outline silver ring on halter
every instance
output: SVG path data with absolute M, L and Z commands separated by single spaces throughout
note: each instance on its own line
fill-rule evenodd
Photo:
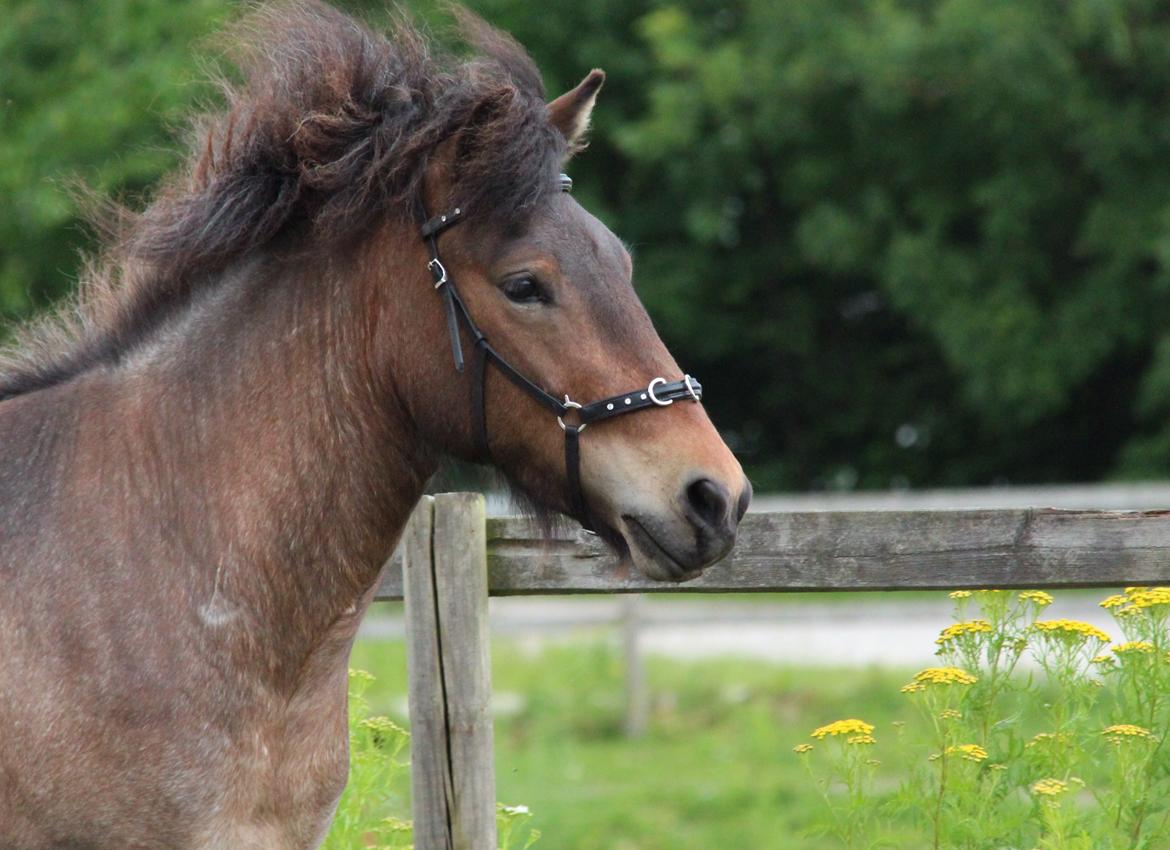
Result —
M 692 378 L 688 374 L 684 374 L 683 381 L 689 394 L 696 403 L 701 401 L 692 384 Z
M 564 405 L 566 408 L 581 409 L 582 405 L 571 400 L 567 394 L 565 396 Z M 557 422 L 563 431 L 568 429 L 561 416 L 557 416 Z M 587 423 L 576 427 L 577 433 L 582 432 L 587 427 Z
M 657 377 L 651 380 L 647 388 L 647 393 L 650 399 L 655 405 L 662 406 L 668 406 L 673 404 L 673 399 L 663 400 L 659 399 L 654 393 L 654 389 L 657 384 L 663 384 L 667 383 L 665 379 L 661 377 Z
M 427 268 L 434 275 L 438 271 L 438 277 L 434 284 L 434 289 L 438 289 L 448 281 L 448 276 L 446 268 L 439 259 L 436 257 L 427 262 Z

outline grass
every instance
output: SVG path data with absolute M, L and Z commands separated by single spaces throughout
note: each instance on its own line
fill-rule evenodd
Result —
M 862 710 L 879 729 L 910 715 L 910 708 L 898 692 L 907 671 L 795 669 L 737 661 L 682 662 L 653 657 L 646 662 L 654 701 L 649 732 L 633 742 L 623 737 L 623 671 L 617 644 L 594 639 L 571 646 L 554 646 L 533 654 L 506 640 L 496 639 L 492 650 L 495 693 L 514 696 L 512 710 L 496 719 L 497 797 L 505 803 L 529 805 L 534 815 L 531 825 L 544 833 L 540 846 L 569 850 L 706 850 L 713 848 L 784 848 L 788 850 L 825 850 L 836 845 L 828 838 L 808 833 L 823 804 L 791 749 L 818 724 Z M 406 695 L 405 648 L 399 641 L 365 641 L 356 646 L 352 664 L 378 676 L 366 695 L 374 711 L 401 717 Z M 903 766 L 890 763 L 885 783 L 895 784 Z

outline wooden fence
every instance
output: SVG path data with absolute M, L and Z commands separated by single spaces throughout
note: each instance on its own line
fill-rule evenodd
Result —
M 1170 583 L 1170 511 L 1114 512 L 1040 509 L 783 513 L 748 513 L 733 553 L 695 580 L 682 585 L 661 584 L 623 571 L 612 553 L 595 537 L 573 528 L 546 538 L 532 521 L 513 517 L 486 519 L 481 495 L 456 492 L 422 499 L 379 588 L 378 599 L 406 599 L 412 755 L 413 814 L 416 850 L 496 850 L 494 772 L 487 598 L 492 595 L 670 592 L 716 592 L 1117 586 Z

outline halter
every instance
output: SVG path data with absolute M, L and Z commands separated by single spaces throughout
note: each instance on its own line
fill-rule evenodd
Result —
M 430 257 L 426 267 L 432 275 L 435 289 L 443 299 L 455 368 L 462 374 L 465 365 L 460 330 L 460 322 L 472 338 L 474 347 L 471 382 L 471 402 L 477 451 L 482 457 L 491 458 L 487 429 L 485 402 L 486 365 L 490 361 L 511 382 L 553 413 L 565 437 L 565 460 L 571 509 L 587 530 L 594 531 L 580 482 L 580 434 L 591 424 L 620 415 L 648 409 L 666 407 L 677 401 L 690 400 L 697 403 L 702 399 L 702 386 L 697 380 L 685 374 L 681 380 L 668 383 L 664 377 L 654 377 L 645 387 L 582 405 L 565 394 L 563 402 L 523 375 L 494 349 L 472 318 L 439 256 L 437 238 L 440 233 L 463 219 L 466 211 L 458 207 L 428 220 L 421 226 L 421 236 L 428 245 Z M 559 183 L 563 192 L 571 192 L 572 180 L 562 173 Z M 564 419 L 575 410 L 577 425 L 567 424 Z

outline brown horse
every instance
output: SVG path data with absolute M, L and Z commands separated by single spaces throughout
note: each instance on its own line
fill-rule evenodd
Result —
M 407 22 L 382 38 L 328 7 L 306 0 L 258 12 L 239 38 L 240 84 L 228 87 L 226 109 L 201 121 L 187 168 L 142 214 L 106 216 L 110 235 L 104 257 L 87 270 L 76 307 L 28 330 L 0 365 L 0 842 L 4 849 L 310 848 L 319 845 L 347 776 L 346 661 L 356 629 L 411 509 L 442 455 L 491 462 L 532 499 L 552 510 L 573 511 L 574 491 L 556 413 L 575 432 L 568 405 L 548 410 L 547 398 L 603 399 L 634 387 L 639 413 L 596 421 L 580 438 L 578 515 L 652 577 L 682 580 L 727 553 L 751 490 L 631 289 L 631 259 L 619 240 L 563 191 L 557 173 L 580 142 L 603 75 L 595 70 L 576 88 L 546 105 L 536 68 L 514 41 L 467 16 L 463 23 L 474 58 L 456 59 L 430 44 Z M 439 267 L 444 269 L 473 322 L 458 320 L 455 333 L 468 353 L 481 351 L 471 328 L 483 329 L 498 357 L 484 369 L 482 414 L 474 412 L 476 368 L 454 369 Z M 425 216 L 458 209 L 461 221 L 428 244 L 418 233 Z M 527 390 L 501 364 L 509 364 L 535 385 Z

